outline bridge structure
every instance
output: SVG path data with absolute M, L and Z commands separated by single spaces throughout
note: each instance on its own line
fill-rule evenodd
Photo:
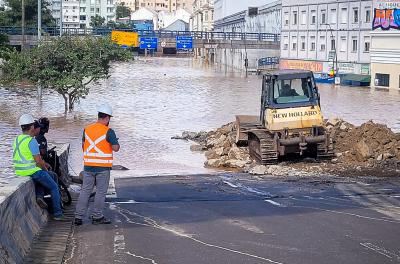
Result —
M 130 29 L 114 29 L 117 30 L 131 32 L 137 32 L 140 37 L 154 37 L 158 39 L 158 49 L 172 47 L 176 47 L 176 36 L 187 36 L 193 38 L 193 49 L 274 49 L 279 49 L 280 41 L 280 34 L 264 33 L 230 32 L 214 32 L 192 31 L 177 31 L 155 30 L 140 30 L 138 31 Z M 48 41 L 61 35 L 75 36 L 84 36 L 88 35 L 97 36 L 110 36 L 113 29 L 105 28 L 83 29 L 63 28 L 62 35 L 59 28 L 52 27 L 42 29 L 42 41 Z M 0 32 L 9 36 L 10 45 L 17 46 L 23 45 L 22 27 L 0 27 Z M 34 46 L 38 44 L 37 28 L 26 28 L 24 38 L 26 46 Z

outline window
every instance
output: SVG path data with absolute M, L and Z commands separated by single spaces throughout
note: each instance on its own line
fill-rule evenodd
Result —
M 297 13 L 295 10 L 293 13 L 293 25 L 297 25 Z
M 364 52 L 369 52 L 370 50 L 370 39 L 369 37 L 365 37 L 364 40 Z
M 308 102 L 314 99 L 312 89 L 313 91 L 313 86 L 311 78 L 300 78 L 302 79 L 282 80 L 278 80 L 274 81 L 274 85 L 273 96 L 274 103 L 280 104 L 291 103 L 301 103 Z
M 86 20 L 86 16 L 85 15 L 81 15 L 80 18 L 80 20 Z
M 387 74 L 376 73 L 375 78 L 375 84 L 376 86 L 389 87 L 390 80 L 390 76 L 391 75 Z
M 311 51 L 315 51 L 316 49 L 316 40 L 315 36 L 311 36 L 310 40 L 311 44 L 310 49 Z
M 341 11 L 341 22 L 342 24 L 346 24 L 348 19 L 347 12 L 347 8 L 342 8 Z
M 336 47 L 335 39 L 331 39 L 331 51 L 333 51 L 337 48 Z
M 307 15 L 306 11 L 302 11 L 301 16 L 301 24 L 304 25 L 307 23 Z
M 353 38 L 352 41 L 352 52 L 357 52 L 358 48 L 358 42 L 357 38 Z
M 293 36 L 292 39 L 292 49 L 293 51 L 297 50 L 297 37 Z
M 371 21 L 371 9 L 369 8 L 368 7 L 365 11 L 365 21 L 366 23 L 370 23 Z
M 330 18 L 330 23 L 332 24 L 336 24 L 337 22 L 337 14 L 336 9 L 331 9 Z
M 353 23 L 358 23 L 359 21 L 359 12 L 358 8 L 354 8 L 353 11 Z
M 284 43 L 283 48 L 284 50 L 288 50 L 289 46 L 289 39 L 286 35 L 284 38 L 283 45 Z
M 346 37 L 341 37 L 340 42 L 340 51 L 342 52 L 346 52 L 347 48 L 347 44 Z
M 301 36 L 301 49 L 303 52 L 306 48 L 305 36 Z
M 321 22 L 322 24 L 326 24 L 326 12 L 327 11 L 323 10 L 321 12 Z
M 311 24 L 315 25 L 316 23 L 316 12 L 317 11 L 313 10 L 311 12 Z
M 320 44 L 320 51 L 324 51 L 326 50 L 325 37 L 326 36 L 320 36 L 320 42 L 319 40 Z
M 289 14 L 287 11 L 284 15 L 284 23 L 287 27 L 289 24 Z

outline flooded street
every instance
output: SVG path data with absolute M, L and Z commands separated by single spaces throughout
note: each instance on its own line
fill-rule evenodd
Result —
M 117 171 L 118 176 L 132 176 L 206 173 L 212 171 L 203 167 L 205 159 L 203 154 L 193 153 L 189 150 L 190 142 L 170 139 L 172 136 L 180 134 L 185 130 L 196 131 L 213 129 L 233 120 L 236 114 L 258 114 L 260 101 L 261 79 L 257 76 L 249 76 L 248 80 L 239 74 L 225 73 L 218 68 L 203 67 L 189 59 L 165 58 L 157 58 L 147 59 L 142 58 L 134 62 L 114 65 L 111 74 L 111 78 L 92 87 L 90 94 L 77 105 L 74 112 L 64 117 L 64 100 L 57 94 L 45 90 L 41 100 L 37 99 L 35 89 L 0 88 L 0 123 L 1 146 L 0 153 L 3 158 L 0 165 L 3 172 L 0 177 L 13 175 L 11 165 L 11 141 L 20 131 L 17 122 L 19 116 L 24 112 L 32 113 L 35 117 L 46 116 L 51 119 L 51 130 L 48 136 L 49 141 L 71 143 L 70 161 L 73 175 L 82 169 L 81 139 L 83 127 L 96 119 L 96 106 L 107 100 L 114 108 L 114 117 L 111 122 L 111 127 L 115 129 L 121 144 L 121 151 L 115 155 L 115 163 L 130 168 L 125 172 Z M 324 84 L 320 86 L 322 109 L 326 118 L 337 116 L 357 125 L 370 119 L 386 124 L 396 131 L 400 131 L 400 118 L 398 114 L 400 95 L 399 91 L 372 90 L 368 88 L 336 87 Z

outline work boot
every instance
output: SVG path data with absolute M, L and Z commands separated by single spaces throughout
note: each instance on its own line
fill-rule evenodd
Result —
M 97 219 L 92 217 L 92 224 L 96 225 L 101 224 L 111 224 L 111 220 L 104 217 L 104 216 L 102 217 Z
M 74 224 L 77 226 L 79 226 L 83 224 L 83 223 L 82 219 L 76 218 L 74 220 Z
M 53 216 L 53 220 L 56 221 L 69 221 L 64 217 L 66 216 L 62 215 L 60 216 Z
M 48 209 L 48 206 L 43 197 L 38 197 L 36 198 L 37 204 L 38 204 L 40 208 L 44 209 Z

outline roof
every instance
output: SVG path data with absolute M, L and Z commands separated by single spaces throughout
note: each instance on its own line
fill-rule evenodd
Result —
M 347 74 L 342 77 L 344 81 L 352 81 L 365 83 L 369 83 L 371 80 L 371 76 L 369 75 L 350 74 Z
M 278 79 L 282 79 L 299 78 L 305 78 L 313 76 L 313 72 L 308 70 L 299 70 L 295 69 L 297 70 L 280 70 L 274 71 L 266 74 L 264 75 L 270 76 L 274 76 Z

